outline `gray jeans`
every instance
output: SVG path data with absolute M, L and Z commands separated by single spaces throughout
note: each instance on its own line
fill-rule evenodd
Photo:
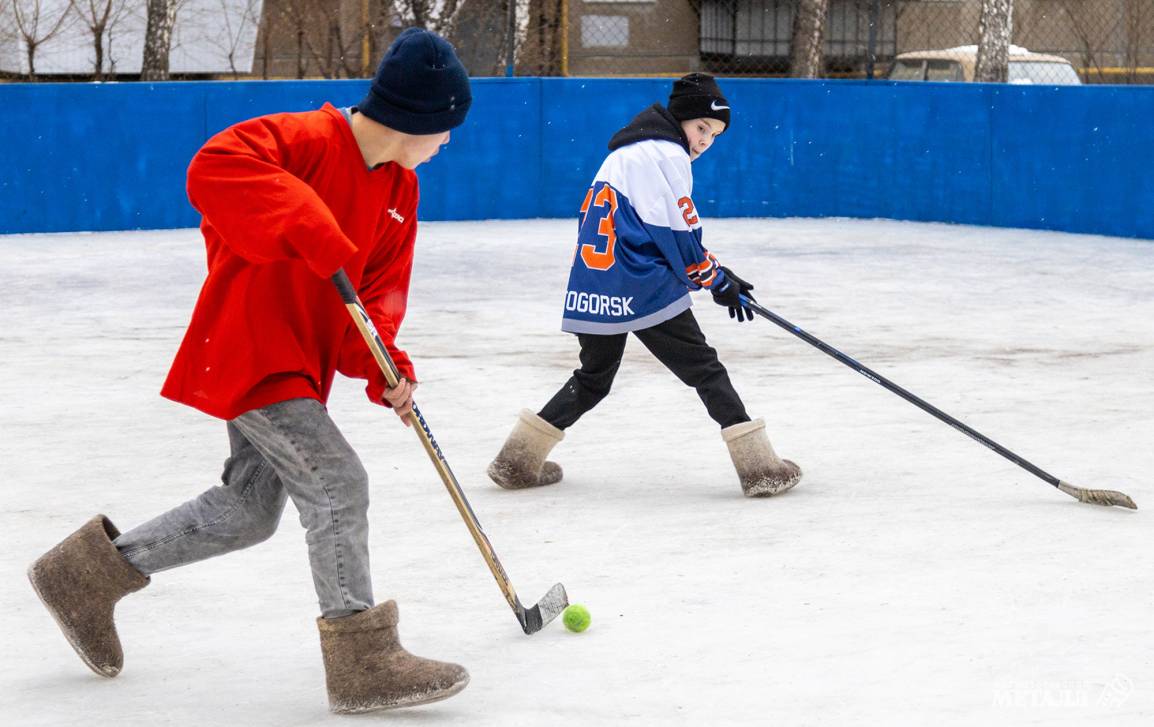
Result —
M 220 485 L 118 537 L 115 543 L 122 555 L 145 576 L 254 545 L 268 539 L 277 529 L 287 498 L 292 498 L 304 527 L 312 572 L 322 615 L 328 619 L 348 615 L 373 607 L 367 538 L 368 480 L 363 466 L 320 402 L 310 399 L 294 399 L 247 412 L 227 423 L 231 450 Z

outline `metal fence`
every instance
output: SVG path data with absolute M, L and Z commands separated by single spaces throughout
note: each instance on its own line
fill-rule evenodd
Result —
M 466 67 L 473 76 L 510 75 L 516 71 L 527 75 L 542 65 L 531 57 L 526 40 L 547 26 L 536 18 L 529 23 L 532 0 L 385 0 L 266 0 L 253 73 L 266 78 L 361 77 L 371 75 L 377 60 L 400 31 L 409 26 L 427 27 L 452 41 Z M 510 63 L 516 64 L 522 55 L 521 68 L 510 67 Z M 557 69 L 542 68 L 547 73 Z
M 382 52 L 402 28 L 417 24 L 442 33 L 454 43 L 471 75 L 618 76 L 676 75 L 701 69 L 722 75 L 914 79 L 963 82 L 974 79 L 983 4 L 1010 9 L 1000 20 L 1009 27 L 1008 81 L 1023 83 L 1154 83 L 1154 0 L 263 0 L 213 0 L 233 13 L 190 12 L 198 4 L 209 8 L 209 0 L 172 0 L 178 5 L 174 52 L 195 58 L 196 43 L 227 47 L 227 61 L 203 68 L 175 66 L 184 77 L 348 78 L 369 76 Z M 38 51 L 46 63 L 68 43 L 90 55 L 83 5 L 69 0 L 0 0 L 0 71 L 19 76 L 28 41 L 44 42 Z M 75 25 L 53 38 L 23 38 L 15 29 L 18 10 L 42 6 L 58 13 L 72 5 Z M 223 42 L 259 25 L 241 57 L 252 57 L 251 65 L 235 69 L 236 45 Z M 124 56 L 125 34 L 138 32 L 124 19 L 114 33 L 109 30 L 110 57 Z M 798 49 L 807 44 L 812 50 L 809 73 L 801 73 Z M 92 77 L 89 60 L 68 73 L 77 78 Z M 120 75 L 133 64 L 123 61 L 109 75 Z M 114 0 L 113 5 L 138 6 L 127 0 Z
M 837 78 L 900 78 L 908 80 L 973 81 L 983 0 L 511 0 L 367 0 L 333 3 L 310 0 L 267 0 L 258 65 L 292 56 L 298 66 L 288 70 L 281 61 L 277 75 L 368 75 L 365 59 L 374 59 L 401 28 L 414 23 L 440 31 L 452 40 L 473 75 L 542 75 L 609 76 L 670 75 L 702 70 L 724 75 L 773 76 L 799 75 L 791 51 L 803 31 L 806 8 L 821 10 L 819 76 Z M 1008 81 L 1020 83 L 1154 83 L 1154 0 L 1002 0 L 1011 9 Z
M 790 51 L 806 32 L 805 10 L 824 9 L 820 46 L 820 76 L 862 78 L 892 77 L 908 80 L 973 81 L 983 0 L 656 0 L 646 3 L 616 4 L 570 3 L 570 23 L 581 23 L 581 34 L 570 34 L 569 70 L 576 73 L 613 74 L 653 72 L 667 59 L 669 73 L 700 69 L 727 75 L 776 76 L 800 75 Z M 1008 81 L 1018 83 L 1154 83 L 1154 0 L 1003 0 L 1002 5 L 1011 9 Z M 665 24 L 654 39 L 645 20 L 648 14 L 657 14 Z M 588 22 L 589 13 L 603 14 L 608 7 L 613 13 Z M 692 14 L 681 21 L 685 7 Z

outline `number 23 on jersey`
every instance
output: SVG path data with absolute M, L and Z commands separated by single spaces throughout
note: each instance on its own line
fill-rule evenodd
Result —
M 594 187 L 589 189 L 581 207 L 582 222 L 578 241 L 577 252 L 587 267 L 594 270 L 609 270 L 615 263 L 615 250 L 617 239 L 614 217 L 618 207 L 618 198 L 615 190 L 607 184 L 602 184 L 600 188 Z M 594 212 L 598 217 L 595 233 L 590 227 L 588 217 L 591 206 L 595 208 Z
M 582 218 L 577 249 L 574 254 L 579 254 L 582 260 L 589 269 L 603 271 L 610 269 L 616 263 L 615 250 L 617 239 L 615 224 L 615 217 L 618 207 L 618 199 L 616 191 L 606 183 L 599 187 L 595 186 L 589 189 L 580 209 Z M 685 196 L 676 201 L 687 226 L 691 228 L 699 223 L 694 204 L 689 197 Z M 588 218 L 590 207 L 596 208 L 593 214 L 598 214 L 596 232 L 592 231 Z

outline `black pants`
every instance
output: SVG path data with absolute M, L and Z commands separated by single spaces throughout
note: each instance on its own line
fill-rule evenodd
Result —
M 750 420 L 744 407 L 714 349 L 707 344 L 705 337 L 691 311 L 687 310 L 677 316 L 653 327 L 632 332 L 652 354 L 683 382 L 697 391 L 711 418 L 723 428 Z M 565 429 L 594 407 L 608 394 L 622 359 L 628 333 L 610 335 L 578 334 L 581 366 L 538 414 L 558 429 Z

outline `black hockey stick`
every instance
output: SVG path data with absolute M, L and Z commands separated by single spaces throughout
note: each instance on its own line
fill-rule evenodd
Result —
M 517 595 L 468 501 L 420 411 L 414 403 L 411 411 L 407 416 L 433 463 L 487 564 L 525 633 L 531 635 L 556 618 L 568 605 L 567 593 L 561 583 L 555 584 L 539 602 L 530 608 L 525 608 Z M 395 387 L 400 382 L 400 375 L 380 336 L 345 272 L 340 269 L 332 278 L 349 312 L 385 376 L 390 388 Z
M 1055 477 L 889 380 L 745 296 L 741 296 L 744 305 L 750 309 L 861 374 L 973 439 L 1079 501 L 1104 506 L 1119 506 L 1137 510 L 1136 504 L 1129 496 L 1119 491 L 1087 489 L 1075 486 Z

